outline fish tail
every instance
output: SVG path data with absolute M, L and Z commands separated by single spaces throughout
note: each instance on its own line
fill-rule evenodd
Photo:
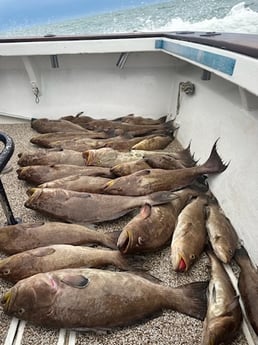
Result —
M 158 122 L 165 123 L 166 122 L 167 116 L 165 116 L 167 115 L 163 116 L 158 119 L 160 121 Z
M 204 320 L 207 310 L 207 288 L 209 283 L 208 281 L 202 282 L 195 282 L 177 287 L 177 288 L 173 289 L 174 293 L 172 293 L 173 297 L 171 295 L 170 302 L 170 308 L 177 311 L 192 317 L 200 320 Z
M 168 191 L 159 191 L 148 195 L 145 203 L 152 205 L 156 205 L 168 203 L 178 198 L 178 197 L 175 193 Z M 145 198 L 146 200 L 146 197 L 142 197 Z
M 248 253 L 244 247 L 242 246 L 238 249 L 236 249 L 234 256 L 234 258 L 238 265 L 241 267 L 241 265 L 245 262 L 250 262 L 250 259 Z
M 228 164 L 224 164 L 222 160 L 217 151 L 217 147 L 216 147 L 218 139 L 217 139 L 212 148 L 210 155 L 208 159 L 203 165 L 199 166 L 200 170 L 203 174 L 205 174 L 210 173 L 208 174 L 216 173 L 220 173 L 224 171 L 228 166 L 229 162 Z
M 105 233 L 104 236 L 103 245 L 104 245 L 109 248 L 114 249 L 118 249 L 117 246 L 117 242 L 119 237 L 121 233 L 121 231 L 111 231 L 113 232 Z
M 180 126 L 175 125 L 175 119 L 172 119 L 172 120 L 162 123 L 162 127 L 164 128 L 166 134 L 170 135 L 172 138 L 174 133 L 179 127 Z
M 113 264 L 117 267 L 122 270 L 128 271 L 136 274 L 138 272 L 139 275 L 143 275 L 144 276 L 146 272 L 146 268 L 143 265 L 144 260 L 142 257 L 138 256 L 127 256 L 123 255 L 120 251 L 116 250 L 118 251 L 113 251 L 114 257 L 114 262 Z

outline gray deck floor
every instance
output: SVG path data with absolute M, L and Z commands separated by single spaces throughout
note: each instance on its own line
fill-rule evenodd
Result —
M 143 323 L 133 326 L 115 330 L 108 334 L 76 333 L 76 345 L 97 344 L 114 344 L 119 345 L 125 344 L 129 345 L 140 344 L 156 344 L 163 345 L 167 344 L 188 345 L 201 344 L 202 322 L 172 311 L 164 311 L 163 314 L 156 317 Z M 27 197 L 25 192 L 29 185 L 24 182 L 17 179 L 16 171 L 17 165 L 17 154 L 24 151 L 36 149 L 33 145 L 29 143 L 29 139 L 36 133 L 30 128 L 30 124 L 24 123 L 25 124 L 0 125 L 0 130 L 10 135 L 13 139 L 15 143 L 15 152 L 11 161 L 14 170 L 1 178 L 6 190 L 11 205 L 14 212 L 15 217 L 21 217 L 24 222 L 32 222 L 38 220 L 45 220 L 46 218 L 31 210 L 25 208 L 23 205 Z M 145 256 L 146 264 L 151 268 L 150 273 L 162 280 L 163 283 L 171 286 L 177 286 L 185 283 L 209 279 L 209 273 L 208 260 L 205 254 L 203 254 L 197 264 L 187 274 L 179 274 L 172 271 L 170 263 L 170 247 L 159 252 Z M 52 330 L 40 328 L 27 323 L 24 332 L 21 344 L 30 345 L 57 344 L 58 336 L 58 330 Z M 0 310 L 0 345 L 4 344 L 11 319 Z M 116 221 L 108 222 L 98 225 L 98 229 L 108 231 L 106 230 L 122 229 L 122 226 L 129 220 L 128 216 Z M 246 345 L 247 343 L 242 333 L 239 336 L 232 344 L 237 345 Z M 11 285 L 0 280 L 0 294 L 4 293 Z M 0 225 L 6 221 L 3 213 L 0 207 Z

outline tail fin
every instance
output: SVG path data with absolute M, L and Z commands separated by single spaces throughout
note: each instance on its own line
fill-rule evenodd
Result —
M 191 140 L 188 145 L 185 149 L 183 149 L 180 151 L 173 153 L 172 156 L 176 159 L 180 160 L 186 168 L 187 167 L 192 167 L 196 165 L 197 161 L 194 160 L 194 155 L 191 154 L 191 149 L 190 151 L 191 144 Z
M 166 114 L 165 116 L 163 116 L 158 119 L 161 123 L 165 123 L 167 118 Z
M 207 310 L 207 297 L 206 293 L 209 282 L 208 281 L 204 282 L 196 282 L 180 286 L 175 289 L 179 293 L 181 297 L 177 300 L 178 304 L 173 306 L 173 308 L 182 313 L 188 315 L 192 317 L 200 320 L 204 320 Z
M 229 162 L 228 164 L 224 164 L 222 160 L 217 151 L 216 144 L 217 146 L 217 141 L 220 139 L 217 139 L 214 144 L 212 148 L 211 153 L 207 161 L 199 167 L 203 173 L 204 174 L 220 173 L 224 171 L 228 166 Z
M 147 198 L 146 203 L 152 205 L 156 205 L 168 203 L 178 198 L 178 196 L 174 193 L 170 191 L 159 191 L 142 197 L 146 199 L 147 196 Z
M 245 262 L 247 262 L 251 264 L 251 261 L 248 254 L 246 250 L 242 245 L 240 248 L 235 251 L 234 258 L 237 263 L 240 267 L 241 268 Z
M 121 233 L 121 231 L 111 231 L 113 232 L 106 233 L 104 234 L 103 245 L 104 245 L 109 248 L 118 250 L 117 246 L 117 242 L 119 237 Z

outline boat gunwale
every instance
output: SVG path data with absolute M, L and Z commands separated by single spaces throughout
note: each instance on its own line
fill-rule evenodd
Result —
M 121 39 L 154 38 L 174 39 L 187 42 L 198 43 L 204 45 L 222 49 L 241 54 L 258 59 L 258 34 L 236 33 L 208 32 L 201 32 L 183 31 L 179 32 L 175 31 L 176 32 L 136 32 L 120 33 L 100 34 L 78 35 L 57 35 L 51 34 L 43 36 L 8 37 L 4 37 L 0 38 L 0 44 L 9 43 L 16 43 L 51 42 L 64 41 L 62 42 L 73 41 L 83 41 L 114 40 Z

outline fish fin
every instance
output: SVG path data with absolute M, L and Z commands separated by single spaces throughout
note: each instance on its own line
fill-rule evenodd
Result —
M 182 289 L 183 295 L 186 299 L 186 303 L 182 303 L 179 311 L 185 314 L 195 318 L 197 319 L 204 320 L 205 317 L 207 312 L 207 297 L 206 292 L 209 282 L 207 281 L 203 281 L 199 282 L 195 282 L 180 286 L 176 289 Z
M 35 223 L 21 223 L 17 225 L 17 227 L 26 228 L 26 229 L 29 228 L 36 228 L 44 225 L 46 223 L 44 222 L 37 222 Z
M 150 169 L 143 169 L 145 170 L 141 170 L 134 173 L 135 176 L 143 176 L 148 175 L 152 172 L 151 171 Z
M 175 125 L 175 119 L 171 119 L 173 120 L 170 120 L 166 122 L 163 123 L 163 128 L 168 129 L 166 130 L 170 130 L 168 131 L 172 134 L 174 134 L 172 133 L 180 127 L 177 125 Z
M 146 204 L 142 206 L 140 210 L 140 216 L 143 218 L 141 219 L 145 219 L 148 218 L 151 214 L 151 209 L 152 207 L 148 204 Z
M 105 233 L 105 239 L 104 244 L 109 248 L 114 249 L 118 249 L 117 246 L 117 242 L 119 237 L 121 233 L 121 231 L 117 230 L 119 231 L 114 231 L 107 233 Z
M 56 252 L 57 251 L 53 248 L 49 247 L 40 247 L 42 248 L 37 248 L 32 250 L 31 253 L 34 256 L 38 257 L 42 257 L 50 255 Z
M 77 118 L 81 116 L 84 112 L 82 111 L 78 113 L 75 115 L 75 118 Z
M 82 275 L 68 275 L 66 276 L 60 280 L 63 283 L 67 285 L 72 287 L 81 289 L 87 287 L 89 283 L 89 279 Z
M 214 284 L 211 291 L 211 296 L 213 300 L 213 303 L 216 303 L 216 289 L 215 284 Z
M 207 161 L 202 165 L 198 167 L 201 168 L 205 174 L 208 173 L 212 174 L 213 173 L 220 173 L 224 171 L 228 167 L 229 163 L 228 164 L 224 164 L 222 160 L 217 151 L 217 147 L 216 147 L 218 139 L 217 139 L 214 144 L 211 151 L 209 158 L 208 157 Z
M 224 313 L 220 316 L 231 316 L 233 312 L 235 309 L 240 307 L 239 301 L 239 297 L 238 295 L 233 298 L 233 299 L 230 303 L 226 304 L 225 309 L 226 309 L 225 313 Z
M 105 335 L 112 331 L 112 329 L 110 328 L 86 328 L 80 327 L 82 328 L 73 328 L 69 329 L 72 330 L 76 332 L 76 331 L 79 332 L 91 332 L 97 335 Z
M 165 116 L 160 117 L 158 120 L 163 123 L 165 123 L 167 118 L 166 114 Z
M 168 203 L 175 199 L 179 198 L 179 196 L 172 192 L 168 191 L 159 191 L 148 195 L 147 198 L 148 196 L 149 201 L 146 202 L 150 204 L 151 205 L 156 205 Z
M 160 279 L 143 270 L 132 270 L 127 273 L 129 273 L 139 276 L 153 283 L 157 284 L 161 284 L 163 282 Z
M 234 258 L 238 264 L 240 261 L 240 264 L 242 260 L 250 260 L 248 254 L 246 250 L 242 245 L 241 247 L 236 250 L 235 253 Z

